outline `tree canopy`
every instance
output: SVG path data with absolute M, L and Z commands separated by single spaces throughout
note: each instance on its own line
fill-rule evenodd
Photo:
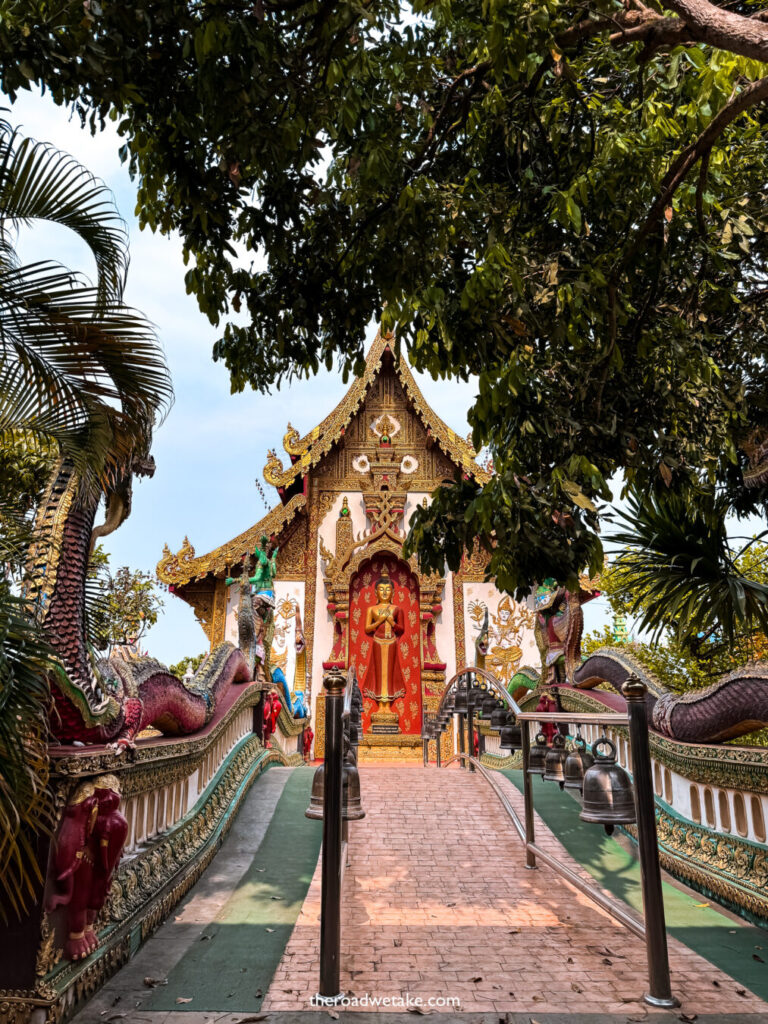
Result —
M 479 376 L 479 395 L 470 415 L 476 448 L 488 446 L 497 475 L 482 490 L 462 479 L 414 518 L 412 541 L 426 565 L 455 567 L 466 544 L 481 539 L 500 587 L 520 591 L 544 576 L 573 584 L 579 569 L 601 562 L 597 501 L 610 499 L 609 480 L 617 474 L 648 493 L 695 488 L 726 490 L 737 513 L 762 509 L 766 486 L 744 487 L 745 449 L 766 430 L 766 238 L 768 8 L 745 0 L 719 5 L 703 0 L 500 0 L 323 2 L 318 0 L 138 0 L 134 3 L 17 0 L 1 4 L 0 49 L 3 88 L 11 95 L 38 82 L 96 127 L 106 118 L 115 118 L 137 186 L 139 219 L 155 231 L 180 231 L 189 265 L 186 286 L 221 333 L 213 354 L 230 369 L 233 389 L 265 388 L 336 362 L 346 375 L 360 368 L 366 327 L 378 317 L 406 348 L 415 367 L 439 375 Z

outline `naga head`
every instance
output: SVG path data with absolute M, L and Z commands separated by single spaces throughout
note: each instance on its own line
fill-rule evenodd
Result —
M 475 646 L 477 653 L 484 658 L 488 653 L 489 647 L 489 612 L 487 606 L 485 609 L 483 621 L 480 631 L 475 641 Z

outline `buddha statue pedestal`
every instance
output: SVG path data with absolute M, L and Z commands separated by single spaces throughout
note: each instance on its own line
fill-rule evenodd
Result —
M 396 712 L 380 709 L 371 714 L 371 721 L 370 732 L 374 734 L 397 734 L 400 732 L 399 723 L 399 717 Z

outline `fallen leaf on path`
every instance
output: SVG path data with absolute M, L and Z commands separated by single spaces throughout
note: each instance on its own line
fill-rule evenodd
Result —
M 339 1020 L 339 1013 L 336 1011 L 332 1010 L 328 1010 L 328 1015 L 333 1019 Z
M 511 935 L 520 934 L 520 929 L 513 929 L 507 932 Z
M 752 956 L 752 959 L 760 963 L 765 963 L 765 960 L 757 954 L 753 952 Z
M 692 1022 L 697 1020 L 698 1014 L 690 1014 L 682 1013 L 678 1016 L 680 1020 L 686 1022 Z
M 177 997 L 175 1001 L 177 1005 L 178 1004 L 185 1004 L 189 1003 L 193 1001 L 193 997 Z
M 265 872 L 266 870 L 266 868 L 262 868 L 256 868 L 255 870 L 258 872 Z
M 398 947 L 402 946 L 402 940 L 398 939 L 393 939 L 393 946 Z
M 262 997 L 263 993 L 262 989 L 258 988 L 255 993 L 255 997 L 258 998 Z M 240 1024 L 243 1024 L 243 1022 L 240 1022 Z
M 201 935 L 200 940 L 201 941 L 211 940 L 212 936 L 207 934 Z
M 713 986 L 718 987 L 719 989 L 720 985 L 719 981 L 715 980 L 712 981 Z
M 265 930 L 269 933 L 273 933 L 275 930 L 275 929 L 267 927 Z
M 478 983 L 482 981 L 484 979 L 480 976 L 477 976 L 470 979 L 472 983 Z
M 700 908 L 705 908 L 710 906 L 711 905 L 707 902 L 703 902 L 705 903 L 698 903 L 694 904 L 695 907 Z
M 577 983 L 573 982 L 571 984 L 571 988 L 574 992 L 578 993 L 582 993 L 584 991 L 583 990 Z
M 148 976 L 143 979 L 143 984 L 147 987 L 153 988 L 157 986 L 161 986 L 169 984 L 167 979 L 156 979 Z
M 259 1013 L 261 1014 L 252 1015 L 240 1018 L 234 1024 L 255 1024 L 255 1022 L 259 1022 L 268 1019 L 269 1015 L 266 1013 Z
M 284 898 L 283 897 L 278 895 L 275 895 L 271 896 L 272 901 L 273 900 L 281 900 Z
M 612 966 L 613 962 L 607 957 L 602 958 L 602 963 L 606 965 Z
M 736 994 L 740 996 L 745 998 L 747 997 L 747 993 L 745 989 L 736 989 Z

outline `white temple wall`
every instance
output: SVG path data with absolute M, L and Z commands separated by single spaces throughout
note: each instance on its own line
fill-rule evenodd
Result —
M 447 572 L 442 604 L 442 610 L 436 618 L 435 627 L 435 645 L 439 656 L 446 662 L 446 682 L 450 681 L 458 670 L 454 614 L 453 573 Z
M 430 492 L 410 492 L 407 494 L 404 512 L 404 528 L 406 535 L 410 526 L 411 519 L 417 507 L 423 504 L 425 499 L 429 507 L 432 500 Z
M 224 639 L 237 645 L 238 643 L 238 622 L 237 613 L 239 602 L 239 583 L 233 583 L 228 587 L 225 620 L 225 632 Z

